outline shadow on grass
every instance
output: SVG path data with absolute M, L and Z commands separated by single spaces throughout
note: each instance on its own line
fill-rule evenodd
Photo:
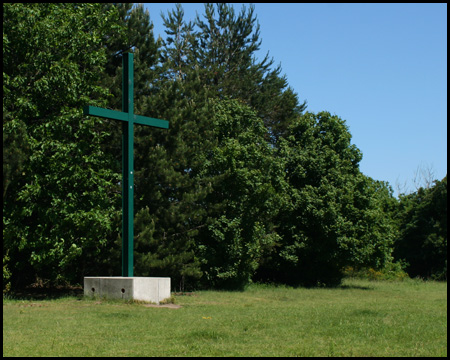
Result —
M 6 297 L 12 300 L 31 300 L 35 301 L 44 300 L 52 300 L 64 298 L 69 297 L 74 297 L 81 298 L 83 295 L 83 289 L 80 287 L 72 287 L 70 288 L 27 288 L 15 291 L 7 294 Z
M 70 297 L 73 297 L 81 299 L 83 296 L 83 288 L 80 286 L 76 287 L 29 287 L 11 292 L 3 296 L 12 300 L 30 300 L 34 301 L 45 300 L 52 300 Z M 317 289 L 330 289 L 353 290 L 374 290 L 374 286 L 366 286 L 354 284 L 338 284 L 340 285 L 326 287 L 322 286 L 290 286 L 282 284 L 266 283 L 255 283 L 248 286 L 244 289 L 214 289 L 215 291 L 232 292 L 238 293 L 257 288 L 291 288 L 296 289 L 300 288 Z M 191 293 L 175 293 L 175 295 L 195 295 L 192 291 Z
M 340 284 L 326 285 L 321 284 L 311 285 L 298 285 L 286 284 L 270 282 L 255 282 L 246 287 L 245 291 L 255 289 L 329 289 L 334 290 L 332 289 L 340 290 L 373 290 L 376 288 L 370 285 L 348 284 L 338 283 Z
M 371 286 L 367 286 L 353 285 L 341 285 L 335 288 L 340 289 L 347 290 L 351 289 L 364 290 L 374 290 L 375 288 Z

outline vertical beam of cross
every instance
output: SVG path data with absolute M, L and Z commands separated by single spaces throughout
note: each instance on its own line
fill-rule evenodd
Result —
M 122 227 L 122 277 L 132 277 L 134 274 L 133 268 L 134 260 L 133 256 L 134 240 L 134 211 L 133 206 L 134 184 L 134 123 L 155 127 L 168 129 L 169 125 L 169 121 L 135 115 L 133 112 L 134 108 L 133 100 L 134 84 L 133 53 L 125 53 L 122 59 L 123 70 L 122 77 L 122 112 L 90 106 L 84 106 L 84 114 L 122 121 Z
M 122 232 L 123 236 L 122 245 L 122 276 L 127 277 L 133 277 L 133 271 L 134 255 L 133 250 L 134 244 L 134 217 L 133 206 L 134 184 L 133 180 L 134 162 L 134 157 L 133 150 L 134 146 L 133 101 L 133 54 L 129 53 L 123 57 L 122 78 L 122 112 L 128 113 L 128 121 L 122 123 L 122 217 Z

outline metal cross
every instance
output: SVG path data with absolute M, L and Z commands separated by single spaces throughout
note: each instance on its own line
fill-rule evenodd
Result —
M 168 129 L 169 125 L 169 121 L 146 117 L 133 114 L 133 53 L 125 53 L 122 59 L 123 68 L 122 81 L 122 112 L 91 106 L 85 106 L 83 110 L 84 114 L 122 121 L 122 277 L 133 277 L 133 248 L 134 232 L 133 225 L 134 221 L 133 204 L 134 184 L 133 182 L 134 170 L 133 150 L 134 146 L 134 123 L 155 127 Z

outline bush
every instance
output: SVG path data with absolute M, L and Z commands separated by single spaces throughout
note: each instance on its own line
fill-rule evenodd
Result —
M 3 256 L 3 294 L 4 294 L 10 291 L 11 285 L 10 281 L 9 280 L 11 276 L 11 272 L 8 268 L 8 261 L 10 260 L 8 256 L 8 250 L 6 254 L 6 255 Z
M 343 272 L 345 277 L 354 278 L 366 279 L 371 280 L 386 280 L 401 281 L 409 277 L 407 273 L 403 269 L 408 265 L 401 262 L 394 262 L 387 264 L 385 268 L 376 270 L 370 267 L 356 268 L 349 266 L 345 268 Z

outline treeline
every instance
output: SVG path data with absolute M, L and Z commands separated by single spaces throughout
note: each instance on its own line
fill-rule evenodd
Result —
M 345 267 L 387 269 L 400 260 L 410 275 L 446 279 L 447 227 L 447 177 L 429 189 L 395 199 L 389 184 L 366 177 L 358 167 L 363 155 L 351 141 L 351 135 L 345 121 L 327 112 L 310 113 L 269 56 L 259 61 L 255 55 L 260 45 L 259 28 L 253 6 L 236 13 L 228 4 L 205 5 L 205 14 L 187 22 L 180 5 L 164 16 L 167 37 L 155 39 L 149 14 L 141 5 L 123 4 L 24 3 L 3 5 L 3 287 L 21 287 L 39 279 L 54 282 L 81 283 L 84 275 L 121 275 L 121 126 L 115 121 L 83 116 L 82 109 L 86 104 L 121 110 L 121 55 L 132 50 L 135 60 L 135 114 L 170 120 L 169 130 L 135 126 L 135 276 L 170 276 L 175 288 L 241 288 L 253 280 L 308 286 L 340 284 Z

